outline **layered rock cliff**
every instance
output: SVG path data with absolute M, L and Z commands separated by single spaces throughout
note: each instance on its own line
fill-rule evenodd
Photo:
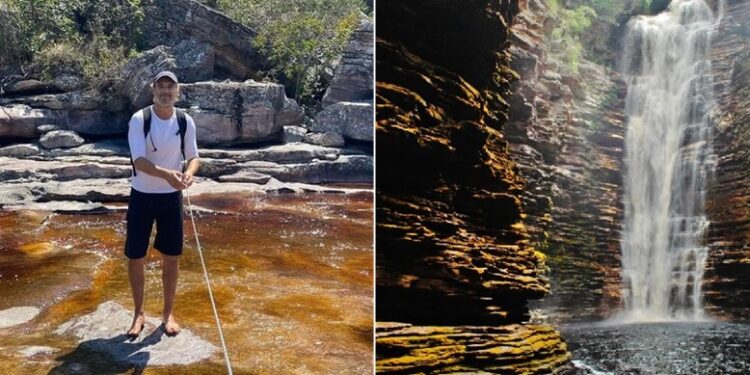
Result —
M 747 322 L 750 311 L 750 213 L 750 129 L 748 125 L 750 118 L 750 88 L 750 48 L 746 42 L 750 32 L 750 3 L 742 1 L 727 1 L 727 6 L 713 43 L 712 58 L 715 85 L 714 132 L 714 148 L 717 164 L 712 186 L 708 192 L 707 214 L 711 222 L 708 235 L 709 255 L 706 267 L 706 275 L 703 288 L 707 310 L 714 316 Z
M 527 215 L 525 220 L 534 245 L 547 254 L 550 273 L 551 294 L 540 303 L 534 303 L 554 320 L 598 320 L 609 315 L 620 303 L 620 230 L 622 218 L 622 187 L 624 123 L 623 113 L 625 88 L 617 73 L 608 68 L 584 61 L 576 72 L 561 65 L 549 52 L 549 14 L 543 1 L 531 0 L 528 9 L 517 16 L 511 43 L 512 66 L 520 75 L 512 85 L 511 117 L 505 128 L 512 158 L 519 167 L 520 176 L 527 182 L 521 198 L 523 210 Z
M 545 272 L 545 256 L 534 248 L 522 214 L 523 180 L 510 154 L 503 127 L 509 116 L 510 84 L 516 74 L 510 69 L 509 38 L 511 22 L 525 2 L 473 0 L 464 2 L 424 1 L 403 2 L 388 0 L 378 2 L 377 70 L 377 213 L 377 305 L 376 320 L 377 370 L 381 373 L 454 373 L 476 371 L 507 374 L 562 372 L 570 358 L 560 334 L 550 327 L 528 324 L 527 300 L 543 297 L 550 290 Z

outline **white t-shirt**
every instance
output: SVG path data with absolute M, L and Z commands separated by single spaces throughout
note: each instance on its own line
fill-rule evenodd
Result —
M 180 148 L 179 126 L 175 111 L 169 119 L 165 120 L 158 117 L 150 106 L 151 116 L 150 133 L 144 139 L 143 130 L 143 118 L 141 109 L 134 114 L 129 123 L 128 140 L 133 161 L 140 157 L 144 157 L 156 165 L 171 170 L 181 171 L 182 154 Z M 136 190 L 146 193 L 169 193 L 177 191 L 165 180 L 138 170 L 136 175 L 132 177 L 132 187 Z M 194 121 L 191 116 L 186 114 L 187 126 L 184 142 L 185 160 L 189 160 L 198 157 L 196 138 L 196 129 Z

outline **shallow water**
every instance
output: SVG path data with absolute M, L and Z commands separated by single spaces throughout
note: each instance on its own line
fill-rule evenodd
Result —
M 713 323 L 662 323 L 615 325 L 610 326 L 578 324 L 561 327 L 562 334 L 567 341 L 579 374 L 614 375 L 636 374 L 643 375 L 705 375 L 750 374 L 750 325 L 736 324 L 719 322 Z
M 202 196 L 193 198 L 193 204 L 219 212 L 202 211 L 196 214 L 197 226 L 234 370 L 238 374 L 367 374 L 372 372 L 372 263 L 372 194 L 263 196 L 235 194 L 231 196 Z M 107 357 L 79 348 L 76 339 L 51 333 L 62 323 L 95 310 L 98 305 L 110 300 L 132 309 L 132 304 L 122 249 L 125 229 L 124 212 L 95 215 L 61 215 L 30 211 L 0 212 L 0 311 L 15 306 L 37 306 L 43 311 L 28 323 L 0 330 L 0 368 L 23 374 L 72 373 L 131 373 L 133 368 L 113 366 Z M 175 313 L 182 326 L 218 346 L 219 342 L 188 215 L 185 216 L 186 246 L 180 265 L 180 277 Z M 160 317 L 162 303 L 159 257 L 152 249 L 147 267 L 146 315 Z M 143 374 L 225 373 L 222 354 L 218 351 L 211 359 L 187 366 L 146 366 Z M 25 357 L 18 352 L 28 346 L 46 346 L 56 348 L 58 352 Z

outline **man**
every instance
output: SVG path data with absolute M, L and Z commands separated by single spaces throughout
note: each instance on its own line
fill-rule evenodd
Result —
M 178 80 L 174 73 L 164 70 L 155 76 L 152 83 L 153 105 L 135 113 L 129 123 L 128 139 L 133 165 L 132 185 L 127 214 L 127 233 L 125 253 L 128 259 L 128 274 L 135 307 L 133 322 L 127 333 L 130 338 L 136 338 L 144 328 L 144 293 L 145 285 L 144 266 L 152 226 L 156 221 L 156 236 L 154 247 L 161 255 L 164 305 L 162 319 L 164 331 L 170 336 L 179 333 L 180 328 L 172 314 L 178 276 L 178 261 L 183 249 L 183 223 L 182 190 L 192 185 L 194 176 L 199 167 L 196 139 L 196 129 L 193 119 L 175 108 L 179 95 Z M 185 172 L 181 172 L 183 157 L 186 161 Z M 147 134 L 144 134 L 144 116 L 146 126 Z M 184 124 L 181 131 L 180 122 Z

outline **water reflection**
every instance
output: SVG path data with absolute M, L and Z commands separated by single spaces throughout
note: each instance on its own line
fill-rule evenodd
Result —
M 296 195 L 272 197 L 235 194 L 228 196 L 198 196 L 191 199 L 197 208 L 196 221 L 228 347 L 236 373 L 269 374 L 369 374 L 372 370 L 372 196 L 368 194 L 342 195 Z M 58 336 L 51 332 L 63 322 L 91 312 L 102 302 L 114 301 L 128 308 L 132 306 L 124 259 L 121 254 L 124 235 L 124 212 L 95 215 L 59 215 L 40 212 L 0 212 L 0 310 L 15 306 L 38 306 L 43 312 L 26 324 L 0 330 L 0 368 L 32 374 L 63 373 L 132 373 L 134 366 L 114 366 L 105 358 L 92 352 L 71 337 Z M 176 313 L 182 325 L 201 337 L 218 345 L 218 338 L 189 220 L 186 216 L 186 248 L 182 261 Z M 148 257 L 146 292 L 146 314 L 159 317 L 161 310 L 161 285 L 158 255 L 152 254 Z M 146 367 L 145 373 L 161 374 L 184 373 L 223 373 L 223 357 L 218 353 L 209 360 L 189 366 Z M 43 351 L 24 358 L 23 349 L 33 346 L 54 348 L 60 351 Z
M 574 359 L 578 361 L 579 374 L 589 374 L 692 375 L 696 374 L 709 375 L 746 374 L 750 373 L 750 325 L 727 323 L 682 323 L 627 324 L 623 325 L 605 325 L 581 324 L 562 326 L 561 330 L 568 343 Z

